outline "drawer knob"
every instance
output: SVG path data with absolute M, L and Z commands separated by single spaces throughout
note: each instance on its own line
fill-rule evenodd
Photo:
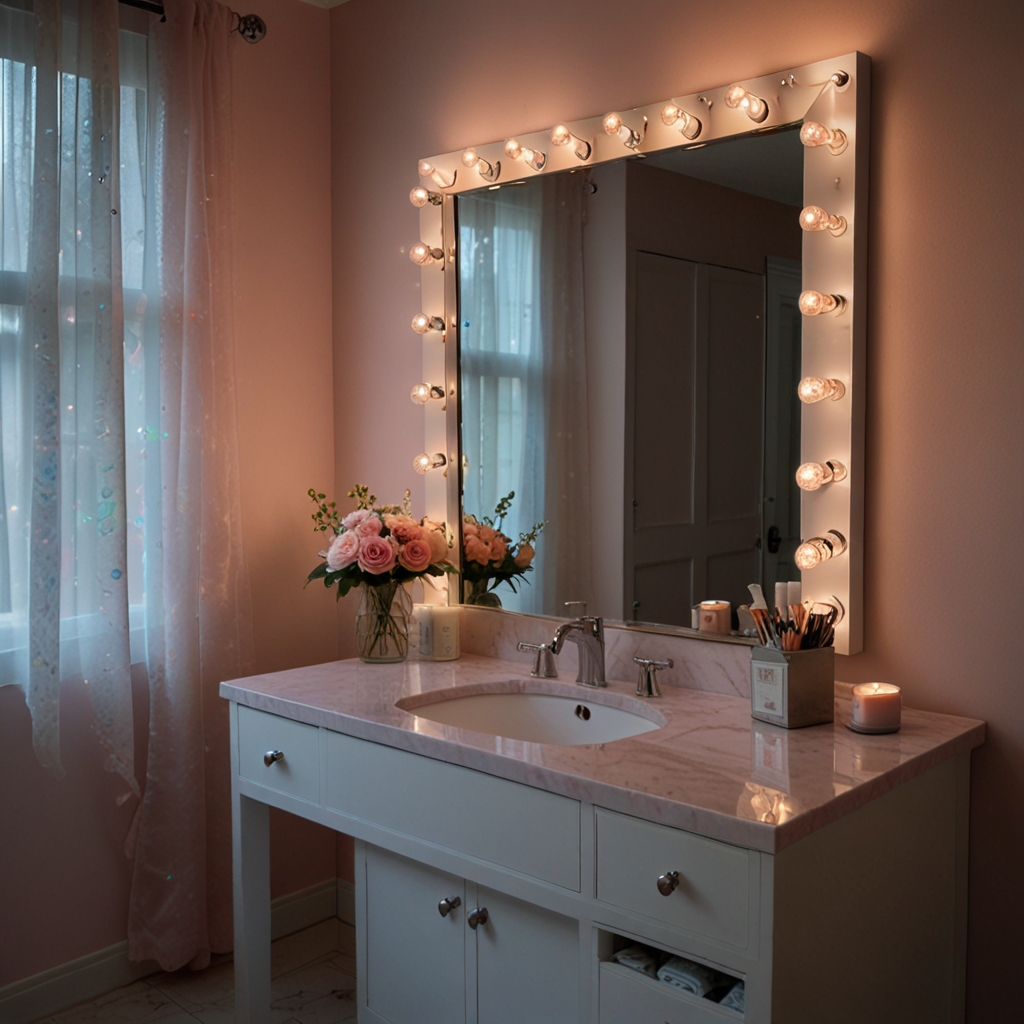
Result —
M 438 905 L 438 911 L 442 917 L 446 917 L 452 911 L 461 905 L 461 898 L 458 896 L 447 898 L 443 898 Z
M 487 923 L 489 916 L 486 908 L 476 908 L 468 915 L 467 922 L 471 928 L 475 930 L 480 925 L 484 925 Z
M 657 880 L 657 887 L 660 894 L 666 897 L 670 896 L 679 884 L 679 871 L 672 871 L 661 875 Z
M 265 766 L 270 767 L 276 762 L 282 760 L 284 757 L 283 751 L 277 750 L 269 750 L 264 754 L 263 759 Z

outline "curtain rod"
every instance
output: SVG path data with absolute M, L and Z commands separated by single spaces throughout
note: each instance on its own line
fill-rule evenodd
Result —
M 257 43 L 265 37 L 267 30 L 265 22 L 257 15 L 241 15 L 233 11 L 236 22 L 232 30 L 238 32 L 243 39 L 250 43 Z M 165 17 L 165 11 L 163 3 L 158 0 L 117 0 L 121 4 L 160 16 L 162 21 Z

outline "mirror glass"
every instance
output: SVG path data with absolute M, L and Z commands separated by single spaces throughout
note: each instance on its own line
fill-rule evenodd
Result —
M 799 540 L 799 499 L 794 477 L 800 454 L 800 269 L 803 153 L 796 126 L 784 130 L 554 174 L 458 195 L 460 413 L 463 460 L 464 600 L 538 614 L 565 616 L 567 602 L 585 601 L 588 613 L 628 622 L 690 627 L 692 605 L 703 600 L 725 600 L 735 607 L 750 600 L 746 585 L 760 581 L 770 599 L 772 583 L 800 578 L 792 559 Z

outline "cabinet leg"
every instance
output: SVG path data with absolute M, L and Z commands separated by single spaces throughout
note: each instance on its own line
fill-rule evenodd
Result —
M 233 802 L 233 840 L 235 1024 L 270 1024 L 271 928 L 269 871 L 269 809 L 267 805 L 236 793 Z

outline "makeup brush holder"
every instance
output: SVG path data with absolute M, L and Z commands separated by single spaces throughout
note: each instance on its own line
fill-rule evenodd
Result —
M 834 718 L 834 651 L 832 647 L 789 652 L 763 646 L 752 648 L 751 661 L 751 714 L 755 719 L 791 729 L 832 722 Z

